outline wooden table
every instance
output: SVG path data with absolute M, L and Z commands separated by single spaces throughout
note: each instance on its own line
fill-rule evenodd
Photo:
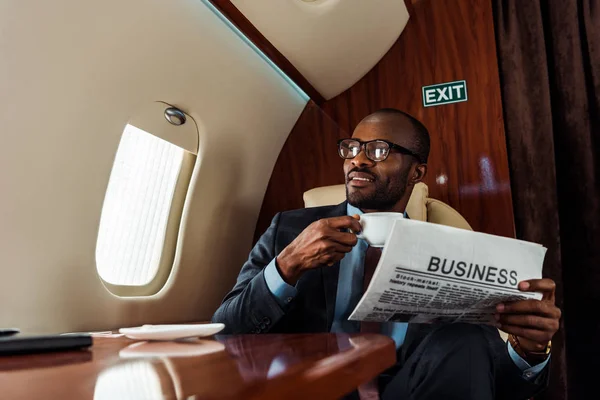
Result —
M 35 355 L 0 357 L 0 398 L 5 399 L 170 399 L 176 398 L 213 399 L 336 399 L 353 390 L 395 363 L 395 349 L 392 339 L 381 335 L 315 334 L 295 334 L 291 335 L 265 334 L 251 335 L 218 336 L 213 339 L 188 342 L 137 342 L 124 338 L 95 338 L 91 351 L 76 351 Z

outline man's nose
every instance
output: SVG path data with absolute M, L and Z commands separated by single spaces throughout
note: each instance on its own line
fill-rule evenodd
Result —
M 374 166 L 375 162 L 366 157 L 366 155 L 364 150 L 360 151 L 358 155 L 351 160 L 352 165 L 355 167 L 359 168 L 370 167 Z

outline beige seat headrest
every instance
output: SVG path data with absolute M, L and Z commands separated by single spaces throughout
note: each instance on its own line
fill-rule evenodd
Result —
M 319 187 L 304 192 L 303 197 L 304 203 L 306 208 L 340 204 L 340 203 L 346 200 L 345 185 L 340 183 L 339 185 L 335 185 Z
M 412 219 L 445 225 L 463 229 L 472 230 L 468 222 L 453 208 L 439 200 L 428 197 L 428 186 L 423 183 L 418 183 L 414 188 L 406 208 L 407 213 Z M 335 185 L 320 187 L 306 191 L 303 196 L 305 207 L 313 207 L 338 204 L 346 200 L 345 184 Z

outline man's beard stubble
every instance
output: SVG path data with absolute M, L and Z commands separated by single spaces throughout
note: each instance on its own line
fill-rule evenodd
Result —
M 374 192 L 368 194 L 364 194 L 359 192 L 350 193 L 346 184 L 346 196 L 349 203 L 353 206 L 363 210 L 371 210 L 386 211 L 392 209 L 396 204 L 405 194 L 407 187 L 408 176 L 410 172 L 410 168 L 406 168 L 396 180 L 392 181 L 387 185 L 379 179 L 374 180 L 375 188 Z

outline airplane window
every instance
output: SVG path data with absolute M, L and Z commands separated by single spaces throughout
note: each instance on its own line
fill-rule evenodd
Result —
M 178 195 L 178 188 L 186 191 L 189 180 L 182 179 L 182 175 L 191 175 L 191 169 L 182 173 L 186 165 L 193 165 L 193 162 L 186 162 L 186 158 L 196 158 L 191 153 L 143 130 L 128 124 L 125 128 L 119 145 L 110 177 L 101 215 L 96 251 L 96 261 L 99 275 L 112 292 L 112 285 L 123 287 L 147 286 L 154 280 L 162 265 L 168 264 L 167 271 L 172 266 L 177 233 L 182 212 L 184 195 Z

